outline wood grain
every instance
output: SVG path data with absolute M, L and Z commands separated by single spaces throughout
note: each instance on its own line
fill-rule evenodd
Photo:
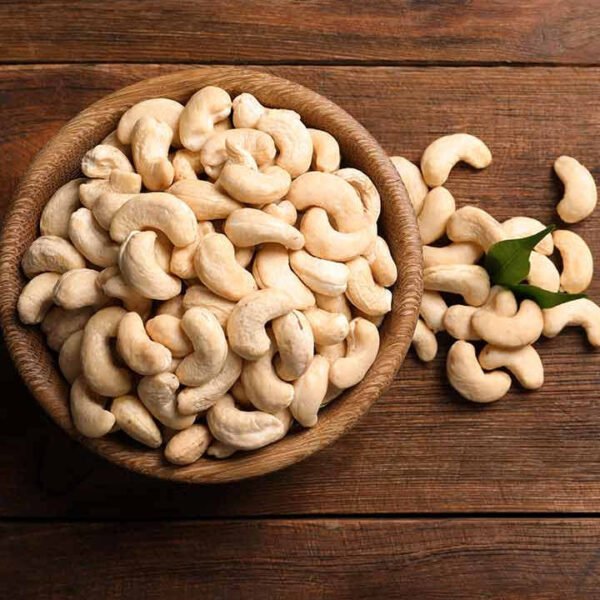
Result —
M 115 599 L 124 597 L 148 599 L 204 597 L 229 599 L 300 598 L 343 599 L 390 598 L 540 600 L 596 597 L 600 576 L 600 524 L 595 520 L 506 520 L 472 519 L 407 521 L 397 520 L 349 520 L 325 519 L 297 521 L 280 520 L 138 523 L 126 522 L 94 524 L 5 524 L 0 526 L 0 591 L 5 598 Z
M 378 64 L 408 61 L 419 63 L 494 63 L 513 62 L 598 64 L 600 53 L 600 4 L 587 0 L 518 2 L 501 0 L 495 2 L 455 0 L 419 2 L 408 0 L 337 1 L 329 0 L 263 2 L 259 0 L 236 2 L 232 0 L 147 0 L 142 4 L 129 0 L 90 0 L 83 2 L 43 0 L 25 2 L 17 0 L 0 2 L 0 56 L 4 62 L 203 62 L 279 64 L 289 62 Z
M 42 516 L 133 517 L 266 514 L 435 512 L 458 511 L 597 511 L 600 500 L 600 465 L 597 459 L 600 419 L 597 408 L 600 356 L 590 351 L 578 331 L 540 344 L 548 381 L 539 393 L 514 392 L 496 405 L 482 408 L 460 402 L 443 381 L 443 354 L 433 365 L 423 366 L 410 356 L 389 392 L 345 439 L 316 457 L 281 474 L 222 488 L 190 488 L 150 481 L 104 464 L 70 443 L 41 417 L 5 358 L 0 364 L 6 400 L 0 403 L 0 473 L 4 484 L 0 496 L 0 515 Z M 500 219 L 519 213 L 550 221 L 561 190 L 550 168 L 555 156 L 567 152 L 581 159 L 600 178 L 596 147 L 600 132 L 598 105 L 600 70 L 564 68 L 369 68 L 279 67 L 268 70 L 303 83 L 330 97 L 360 120 L 388 150 L 416 160 L 430 139 L 449 131 L 468 130 L 486 139 L 494 154 L 494 165 L 482 173 L 459 167 L 447 185 L 460 203 L 479 203 Z M 37 148 L 77 111 L 111 90 L 143 77 L 170 71 L 172 66 L 98 66 L 8 67 L 0 69 L 1 116 L 0 145 L 8 167 L 0 172 L 0 184 L 5 200 Z M 600 249 L 599 217 L 599 212 L 577 227 L 597 253 Z M 591 291 L 591 298 L 600 299 L 600 285 L 596 280 Z

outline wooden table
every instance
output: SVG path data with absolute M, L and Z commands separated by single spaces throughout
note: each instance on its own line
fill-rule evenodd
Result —
M 600 355 L 591 351 L 578 330 L 539 344 L 546 369 L 546 386 L 536 393 L 513 392 L 499 403 L 482 408 L 461 402 L 444 381 L 443 368 L 448 339 L 441 338 L 442 351 L 435 363 L 424 366 L 410 355 L 389 391 L 351 433 L 330 449 L 286 471 L 237 485 L 185 487 L 143 478 L 107 464 L 68 440 L 40 411 L 20 381 L 4 350 L 0 364 L 0 597 L 5 598 L 335 598 L 577 598 L 600 597 L 600 396 Z M 387 151 L 416 160 L 432 138 L 463 129 L 484 138 L 494 153 L 494 164 L 482 173 L 458 167 L 447 184 L 460 204 L 480 205 L 500 219 L 523 213 L 550 223 L 561 190 L 550 166 L 561 152 L 576 156 L 600 178 L 600 4 L 591 0 L 512 2 L 325 1 L 298 2 L 160 1 L 20 1 L 0 3 L 0 128 L 2 211 L 35 152 L 69 119 L 90 103 L 127 83 L 194 64 L 247 64 L 306 84 L 340 104 L 371 130 Z M 598 253 L 600 249 L 599 211 L 575 228 Z M 590 296 L 600 301 L 600 280 L 593 283 Z

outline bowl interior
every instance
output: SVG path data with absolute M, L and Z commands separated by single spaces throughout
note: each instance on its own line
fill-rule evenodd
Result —
M 408 349 L 417 317 L 421 291 L 421 247 L 414 215 L 403 184 L 385 153 L 371 135 L 354 119 L 334 103 L 301 85 L 260 72 L 234 68 L 205 67 L 142 81 L 98 101 L 69 122 L 40 152 L 24 177 L 5 220 L 0 257 L 0 315 L 6 344 L 24 381 L 43 408 L 59 426 L 86 446 L 114 463 L 148 475 L 181 481 L 202 483 L 231 481 L 268 473 L 299 461 L 331 443 L 351 427 L 390 384 Z M 74 429 L 68 409 L 68 388 L 56 366 L 56 359 L 46 347 L 39 328 L 21 326 L 16 313 L 16 301 L 25 281 L 19 269 L 21 255 L 38 235 L 37 228 L 43 206 L 57 188 L 79 174 L 82 155 L 114 129 L 122 113 L 133 104 L 144 99 L 162 96 L 185 102 L 193 92 L 207 85 L 221 86 L 234 96 L 242 92 L 252 92 L 264 105 L 291 109 L 299 112 L 307 125 L 330 132 L 339 141 L 344 165 L 361 169 L 373 180 L 382 197 L 382 213 L 379 223 L 380 233 L 386 238 L 398 267 L 399 277 L 393 289 L 393 307 L 381 328 L 381 346 L 377 359 L 364 380 L 321 411 L 318 424 L 313 428 L 293 431 L 276 444 L 250 453 L 239 453 L 226 460 L 202 459 L 187 467 L 176 467 L 165 462 L 160 449 L 155 451 L 138 446 L 119 435 L 96 440 L 84 438 Z

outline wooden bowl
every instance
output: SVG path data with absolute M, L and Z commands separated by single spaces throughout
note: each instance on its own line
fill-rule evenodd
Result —
M 386 154 L 371 135 L 351 116 L 332 102 L 299 84 L 264 73 L 236 68 L 204 67 L 145 80 L 116 92 L 95 103 L 64 126 L 37 156 L 22 181 L 6 217 L 0 251 L 0 317 L 6 344 L 23 379 L 34 396 L 51 418 L 71 436 L 98 454 L 119 465 L 147 475 L 191 483 L 227 482 L 265 474 L 298 462 L 330 444 L 353 426 L 390 384 L 409 347 L 418 314 L 422 282 L 421 246 L 415 219 L 405 188 Z M 292 109 L 300 113 L 308 126 L 329 131 L 339 141 L 344 163 L 362 170 L 373 180 L 382 197 L 381 230 L 399 267 L 399 278 L 393 290 L 393 307 L 381 330 L 381 347 L 377 358 L 364 380 L 341 396 L 321 412 L 318 425 L 310 429 L 293 431 L 276 444 L 248 453 L 239 453 L 226 460 L 202 459 L 187 467 L 175 467 L 163 460 L 162 451 L 143 448 L 119 435 L 98 439 L 85 439 L 74 428 L 68 409 L 68 387 L 57 368 L 56 356 L 48 350 L 38 327 L 22 326 L 16 314 L 17 299 L 25 281 L 20 271 L 20 261 L 24 252 L 38 235 L 38 224 L 43 206 L 58 187 L 80 174 L 80 162 L 83 155 L 115 128 L 122 113 L 132 105 L 147 98 L 165 96 L 184 102 L 196 91 L 206 85 L 221 86 L 234 96 L 242 92 L 252 92 L 264 105 Z

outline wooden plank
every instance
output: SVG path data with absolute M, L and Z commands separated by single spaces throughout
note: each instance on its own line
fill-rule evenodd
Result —
M 0 363 L 4 402 L 0 402 L 0 516 L 79 516 L 137 518 L 173 516 L 340 513 L 344 514 L 473 511 L 597 511 L 600 505 L 600 464 L 597 459 L 600 434 L 600 413 L 597 409 L 600 354 L 591 352 L 578 331 L 539 345 L 546 368 L 547 383 L 540 392 L 526 393 L 516 390 L 495 405 L 480 408 L 460 401 L 443 380 L 443 352 L 433 365 L 423 366 L 410 356 L 389 392 L 351 433 L 332 448 L 289 470 L 243 484 L 209 488 L 173 486 L 127 473 L 89 456 L 46 423 L 25 392 L 5 357 Z M 549 222 L 561 190 L 550 168 L 555 157 L 565 152 L 578 157 L 600 177 L 597 150 L 600 127 L 597 99 L 600 91 L 599 69 L 561 68 L 463 68 L 459 69 L 279 67 L 268 70 L 307 84 L 340 103 L 367 126 L 390 152 L 404 154 L 415 161 L 431 139 L 449 131 L 468 130 L 486 139 L 495 154 L 492 168 L 479 173 L 459 166 L 447 184 L 460 204 L 478 202 L 500 219 L 522 212 Z M 167 72 L 172 66 L 101 66 L 7 67 L 0 69 L 1 116 L 4 126 L 0 132 L 0 149 L 6 165 L 0 172 L 1 197 L 5 201 L 36 149 L 72 114 L 110 90 L 145 76 Z M 600 212 L 577 227 L 597 253 L 600 249 Z M 600 300 L 600 282 L 593 283 L 591 297 Z
M 600 523 L 596 520 L 424 520 L 321 520 L 244 521 L 75 524 L 0 524 L 0 590 L 5 598 L 115 599 L 124 597 L 149 599 L 191 597 L 230 598 L 391 598 L 539 600 L 596 597 L 600 575 Z
M 146 0 L 143 4 L 129 0 L 89 0 L 85 2 L 42 0 L 23 2 L 17 0 L 0 3 L 0 57 L 2 62 L 209 62 L 278 64 L 300 62 L 306 63 L 349 62 L 360 64 L 413 62 L 418 63 L 454 63 L 511 62 L 598 64 L 600 53 L 600 4 L 587 0 L 518 2 L 502 0 L 493 3 L 477 0 L 470 2 L 451 0 L 416 3 L 410 0 L 337 1 L 333 0 L 314 0 L 310 2 L 283 0 L 277 2 L 217 0 L 213 1 Z

